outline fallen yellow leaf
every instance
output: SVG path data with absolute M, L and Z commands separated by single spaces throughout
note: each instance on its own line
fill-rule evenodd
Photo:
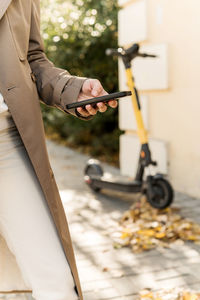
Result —
M 163 232 L 161 233 L 157 233 L 156 232 L 155 237 L 160 239 L 161 238 L 165 237 L 167 235 Z
M 147 230 L 144 229 L 142 230 L 137 231 L 138 234 L 146 235 L 147 236 L 151 236 L 149 237 L 154 236 L 155 232 L 154 230 L 149 230 L 151 229 Z
M 194 294 L 192 294 L 188 292 L 184 292 L 183 295 L 183 300 L 199 300 L 198 296 Z
M 132 204 L 129 210 L 125 211 L 119 221 L 119 228 L 114 237 L 114 247 L 119 248 L 129 246 L 135 254 L 158 247 L 169 247 L 170 244 L 179 241 L 183 241 L 191 241 L 196 243 L 200 242 L 200 225 L 189 220 L 178 214 L 178 210 L 175 208 L 169 208 L 162 210 L 152 208 L 144 196 L 137 202 Z

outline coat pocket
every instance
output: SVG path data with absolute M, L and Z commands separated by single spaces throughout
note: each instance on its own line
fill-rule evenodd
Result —
M 11 4 L 8 8 L 6 13 L 7 15 L 10 28 L 14 42 L 20 61 L 25 61 L 27 58 L 28 49 L 29 45 L 29 38 L 31 19 L 31 1 L 29 0 L 16 0 L 11 2 Z

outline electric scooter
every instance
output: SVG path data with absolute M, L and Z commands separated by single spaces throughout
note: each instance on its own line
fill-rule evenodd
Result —
M 103 189 L 108 189 L 131 193 L 141 193 L 146 195 L 148 201 L 152 207 L 159 209 L 163 209 L 169 206 L 173 201 L 173 189 L 170 183 L 165 178 L 164 174 L 149 175 L 144 178 L 145 168 L 151 165 L 156 166 L 157 162 L 152 160 L 150 148 L 149 148 L 147 131 L 145 129 L 141 111 L 141 107 L 139 97 L 132 74 L 131 67 L 131 61 L 137 57 L 155 57 L 157 56 L 145 53 L 139 53 L 139 44 L 133 44 L 130 48 L 126 49 L 121 47 L 117 49 L 107 49 L 106 54 L 120 57 L 123 61 L 124 66 L 126 70 L 127 84 L 132 93 L 131 98 L 137 125 L 137 133 L 140 141 L 141 147 L 137 170 L 135 180 L 125 182 L 114 177 L 108 179 L 104 174 L 102 167 L 99 161 L 95 159 L 90 159 L 87 163 L 84 172 L 84 180 L 94 192 L 99 192 Z

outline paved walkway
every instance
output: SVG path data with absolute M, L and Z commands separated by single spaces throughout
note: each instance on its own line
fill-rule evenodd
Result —
M 73 151 L 63 146 L 58 145 L 51 141 L 47 141 L 48 149 L 52 167 L 59 188 L 69 224 L 81 283 L 84 296 L 84 300 L 132 300 L 137 299 L 137 294 L 139 290 L 148 287 L 158 289 L 162 288 L 183 287 L 188 287 L 196 289 L 200 289 L 200 246 L 190 243 L 166 249 L 154 250 L 139 254 L 133 254 L 129 248 L 114 249 L 112 245 L 112 239 L 109 235 L 115 231 L 120 216 L 135 200 L 133 195 L 127 195 L 117 192 L 103 192 L 102 194 L 94 195 L 85 184 L 83 180 L 83 170 L 88 157 Z M 177 193 L 176 194 L 174 206 L 182 207 L 182 214 L 200 223 L 200 202 L 196 199 Z M 119 170 L 105 165 L 106 171 L 119 175 Z M 29 299 L 22 296 L 11 295 L 6 298 L 0 298 L 12 300 L 21 299 Z

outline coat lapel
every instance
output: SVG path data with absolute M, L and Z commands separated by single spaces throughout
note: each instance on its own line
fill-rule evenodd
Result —
M 6 11 L 8 7 L 12 0 L 1 0 L 0 3 L 1 1 L 0 6 L 0 21 Z

